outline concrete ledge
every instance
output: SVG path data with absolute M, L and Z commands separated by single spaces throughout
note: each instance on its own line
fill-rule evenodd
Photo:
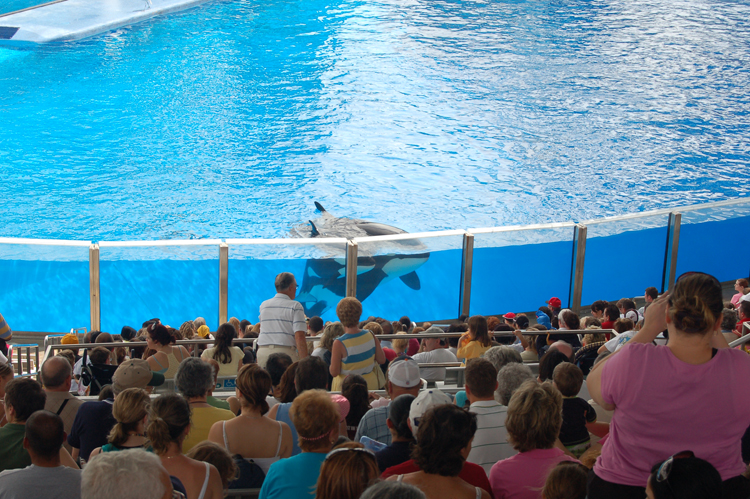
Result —
M 2 41 L 6 44 L 41 43 L 61 41 L 77 40 L 149 19 L 156 16 L 187 9 L 205 3 L 210 0 L 151 0 L 151 6 L 144 0 L 67 0 L 60 2 L 26 10 L 0 17 L 0 31 L 10 33 L 17 28 L 13 35 Z

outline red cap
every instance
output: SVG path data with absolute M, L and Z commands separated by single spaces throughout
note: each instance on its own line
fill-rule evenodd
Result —
M 509 313 L 505 313 L 507 314 L 503 315 L 503 318 L 510 320 L 515 320 L 516 316 L 516 314 L 511 312 Z
M 546 302 L 550 307 L 555 308 L 561 308 L 561 301 L 560 299 L 556 297 L 552 297 Z

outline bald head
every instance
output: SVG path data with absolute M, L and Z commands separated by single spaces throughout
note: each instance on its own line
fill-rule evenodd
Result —
M 560 340 L 553 343 L 550 346 L 549 351 L 556 350 L 562 353 L 569 358 L 572 358 L 573 354 L 573 349 L 571 345 L 564 341 Z
M 69 390 L 69 383 L 72 373 L 72 369 L 69 362 L 65 358 L 54 356 L 49 358 L 43 365 L 41 371 L 41 381 L 45 388 L 49 390 L 62 389 Z

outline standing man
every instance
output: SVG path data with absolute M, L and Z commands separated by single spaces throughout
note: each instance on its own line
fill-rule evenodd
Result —
M 294 275 L 288 272 L 283 272 L 275 277 L 275 286 L 277 293 L 274 297 L 263 302 L 260 307 L 260 333 L 257 341 L 259 346 L 257 354 L 257 363 L 265 369 L 268 358 L 272 353 L 281 352 L 288 354 L 295 363 L 308 355 L 305 333 L 307 328 L 303 307 L 299 302 L 295 301 L 297 285 Z

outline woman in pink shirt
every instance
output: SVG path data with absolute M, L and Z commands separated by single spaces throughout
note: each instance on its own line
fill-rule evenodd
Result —
M 723 305 L 721 283 L 711 275 L 690 272 L 678 279 L 673 291 L 660 297 L 648 307 L 644 327 L 619 351 L 611 355 L 592 369 L 587 380 L 589 391 L 594 400 L 606 410 L 614 410 L 608 438 L 589 478 L 588 498 L 642 498 L 652 466 L 683 450 L 691 450 L 698 457 L 711 463 L 722 474 L 724 498 L 750 497 L 750 481 L 740 475 L 746 470 L 741 455 L 740 439 L 750 424 L 750 396 L 745 385 L 750 376 L 750 358 L 745 352 L 730 349 L 720 329 Z M 658 346 L 652 343 L 658 333 L 666 329 L 670 332 L 667 346 Z M 718 419 L 722 414 L 730 417 Z
M 507 411 L 506 427 L 511 445 L 520 453 L 498 462 L 492 466 L 489 477 L 494 499 L 541 499 L 541 493 L 550 470 L 562 461 L 579 462 L 555 446 L 562 423 L 562 394 L 550 383 L 540 384 L 532 380 L 527 380 L 512 394 Z

